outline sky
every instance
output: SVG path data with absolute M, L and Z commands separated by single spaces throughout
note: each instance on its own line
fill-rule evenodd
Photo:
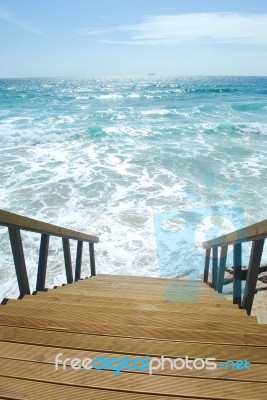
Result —
M 151 72 L 161 76 L 210 75 L 254 75 L 265 76 L 267 72 L 267 0 L 261 0 L 130 0 L 0 0 L 0 78 L 33 77 L 98 77 L 121 76 L 143 76 Z

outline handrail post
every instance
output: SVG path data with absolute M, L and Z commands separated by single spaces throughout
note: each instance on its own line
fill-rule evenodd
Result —
M 12 251 L 13 255 L 17 278 L 19 287 L 20 295 L 29 294 L 30 294 L 30 290 L 25 261 L 23 249 L 22 239 L 21 238 L 20 229 L 14 228 L 9 227 L 8 230 L 9 230 L 9 234 Z
M 242 245 L 241 243 L 237 243 L 233 245 L 233 304 L 238 304 L 240 308 L 241 303 L 242 287 Z
M 75 281 L 78 281 L 80 279 L 81 275 L 81 271 L 82 257 L 83 245 L 83 241 L 78 241 L 77 244 L 77 251 L 76 260 L 75 277 Z
M 213 247 L 212 250 L 212 289 L 213 287 L 216 291 L 217 286 L 218 268 L 218 247 Z
M 221 247 L 220 260 L 219 265 L 219 269 L 217 283 L 216 290 L 219 292 L 217 293 L 222 293 L 223 289 L 224 279 L 225 270 L 227 255 L 228 247 L 229 246 L 225 245 Z
M 96 276 L 95 260 L 94 249 L 94 243 L 89 242 L 90 261 L 91 271 L 91 276 Z
M 246 309 L 248 315 L 252 314 L 251 313 L 252 306 L 256 287 L 257 279 L 259 271 L 261 259 L 264 243 L 264 239 L 260 239 L 252 242 L 252 245 L 248 270 L 247 272 L 247 276 L 244 294 L 242 304 L 242 308 Z
M 222 279 L 223 272 L 222 268 L 224 263 L 221 256 L 220 262 L 219 277 L 217 281 L 217 273 L 218 263 L 216 254 L 218 247 L 233 245 L 233 303 L 239 305 L 239 308 L 244 308 L 250 316 L 258 277 L 265 238 L 267 237 L 267 219 L 264 220 L 253 224 L 204 242 L 201 244 L 204 249 L 212 248 L 212 256 L 213 260 L 212 267 L 212 287 L 219 292 L 221 291 Z M 242 282 L 243 275 L 242 266 L 242 242 L 252 242 L 252 246 L 248 270 L 246 276 L 246 283 L 243 293 Z M 208 271 L 204 270 L 204 282 L 207 278 Z M 206 260 L 205 267 L 207 263 L 207 256 Z
M 54 237 L 58 237 L 62 238 L 67 284 L 73 283 L 73 273 L 70 248 L 70 240 L 77 240 L 77 250 L 75 272 L 75 280 L 79 280 L 81 276 L 82 253 L 84 241 L 89 244 L 91 271 L 91 276 L 96 275 L 94 248 L 94 243 L 99 243 L 99 237 L 48 223 L 3 210 L 0 209 L 0 226 L 4 226 L 8 228 L 11 247 L 20 295 L 30 294 L 30 288 L 24 254 L 23 245 L 21 237 L 21 230 L 41 234 L 41 239 L 40 243 L 36 282 L 36 291 L 41 291 L 45 290 L 45 286 L 49 245 L 50 236 Z
M 73 282 L 73 276 L 71 260 L 70 246 L 69 239 L 67 238 L 62 238 L 64 255 L 65 262 L 66 276 L 68 285 L 69 284 Z
M 207 248 L 206 250 L 205 261 L 204 274 L 203 278 L 203 282 L 206 283 L 208 282 L 209 269 L 210 259 L 211 252 L 211 248 Z
M 48 252 L 49 244 L 49 240 L 50 236 L 46 234 L 42 234 L 41 237 L 40 250 L 39 255 L 38 270 L 37 274 L 36 291 L 43 291 L 45 288 L 45 284 L 47 265 Z

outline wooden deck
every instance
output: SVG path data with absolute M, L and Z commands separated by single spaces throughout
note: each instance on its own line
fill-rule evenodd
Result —
M 267 326 L 258 324 L 256 318 L 248 315 L 221 295 L 217 294 L 205 284 L 165 279 L 101 275 L 33 295 L 26 295 L 20 300 L 10 300 L 0 306 L 0 398 L 33 400 L 54 399 L 162 400 L 183 399 L 231 399 L 254 400 L 267 398 Z M 131 358 L 147 356 L 151 357 L 186 358 L 216 358 L 217 368 L 212 370 L 170 369 L 170 363 L 165 362 L 165 369 L 154 370 L 152 376 L 146 371 L 133 371 L 125 370 L 115 375 L 113 370 L 82 369 L 74 371 L 67 362 L 68 368 L 55 370 L 55 356 L 60 353 L 64 355 L 60 358 L 115 357 L 120 360 L 127 355 Z M 233 370 L 230 362 L 228 370 L 220 365 L 228 360 L 246 360 L 250 362 L 250 369 Z

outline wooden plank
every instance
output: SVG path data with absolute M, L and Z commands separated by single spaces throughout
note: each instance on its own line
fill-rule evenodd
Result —
M 162 277 L 151 277 L 143 276 L 121 275 L 112 275 L 98 274 L 97 276 L 86 279 L 83 282 L 93 281 L 94 282 L 96 281 L 105 283 L 109 282 L 110 283 L 130 283 L 134 284 L 135 283 L 139 284 L 158 285 L 159 287 L 162 285 L 185 284 L 185 285 L 195 287 L 195 286 L 204 288 L 208 288 L 206 284 L 205 284 L 200 280 L 186 280 L 174 278 Z
M 30 294 L 30 290 L 27 272 L 24 255 L 22 241 L 21 237 L 20 230 L 9 226 L 9 232 L 10 242 L 12 250 L 17 279 L 20 293 L 19 295 Z
M 241 303 L 242 285 L 242 245 L 243 244 L 239 243 L 233 246 L 233 304 L 238 304 L 240 307 Z
M 180 302 L 176 301 L 172 301 L 168 299 L 159 299 L 129 298 L 125 298 L 118 296 L 112 296 L 112 293 L 108 296 L 101 297 L 101 298 L 94 293 L 94 294 L 87 293 L 86 295 L 80 295 L 72 293 L 57 292 L 49 289 L 46 293 L 43 293 L 45 295 L 44 299 L 47 299 L 49 297 L 53 298 L 68 299 L 73 299 L 73 301 L 89 302 L 92 304 L 102 303 L 104 302 L 106 303 L 111 302 L 112 304 L 125 302 L 123 303 L 128 304 L 146 304 L 155 306 L 160 305 L 169 308 L 174 308 L 179 305 L 187 307 L 193 307 L 200 308 L 204 307 L 209 308 L 234 309 L 238 309 L 236 305 L 232 305 L 230 301 L 222 302 L 216 299 L 212 302 L 204 300 L 194 301 Z M 38 291 L 37 296 L 39 298 L 43 297 L 42 293 Z
M 142 278 L 135 278 L 129 279 L 131 278 L 117 279 L 98 279 L 98 274 L 97 276 L 88 278 L 90 279 L 81 280 L 77 283 L 92 284 L 92 283 L 111 284 L 131 284 L 143 285 L 150 286 L 148 285 L 160 287 L 164 286 L 164 287 L 172 285 L 184 285 L 191 288 L 200 288 L 208 290 L 208 286 L 200 281 L 180 280 L 161 279 L 161 280 Z
M 244 370 L 219 368 L 219 362 L 216 362 L 216 369 L 212 370 L 208 370 L 204 369 L 200 370 L 191 370 L 186 368 L 178 370 L 174 368 L 172 370 L 170 363 L 165 362 L 164 369 L 158 369 L 153 372 L 154 375 L 159 375 L 176 376 L 202 378 L 232 380 L 252 382 L 267 382 L 267 364 L 250 364 L 250 370 L 242 369 Z M 55 347 L 39 346 L 0 341 L 0 353 L 2 358 L 9 359 L 14 359 L 35 362 L 39 362 L 51 364 L 55 365 L 55 358 L 57 354 L 62 353 L 64 357 L 73 358 L 77 357 L 81 359 L 88 357 L 88 351 L 68 349 L 60 347 Z M 125 354 L 109 353 L 90 351 L 90 358 L 97 358 L 103 355 L 106 357 L 121 359 L 126 356 Z M 143 371 L 136 370 L 136 373 L 147 373 Z M 70 361 L 66 361 L 66 365 L 70 365 Z
M 131 298 L 127 299 L 123 298 L 111 296 L 100 297 L 96 295 L 88 293 L 84 296 L 80 296 L 74 293 L 69 293 L 59 292 L 56 288 L 56 290 L 53 289 L 46 292 L 39 292 L 36 294 L 36 298 L 41 298 L 45 301 L 50 297 L 55 299 L 67 299 L 72 301 L 85 302 L 89 302 L 92 304 L 103 303 L 122 304 L 122 299 L 124 304 L 146 304 L 149 306 L 155 306 L 159 305 L 170 308 L 171 307 L 173 308 L 179 305 L 186 307 L 192 307 L 200 308 L 204 307 L 219 309 L 233 309 L 238 310 L 237 306 L 232 304 L 230 301 L 218 302 L 216 297 L 213 302 L 200 301 L 198 302 L 184 302 L 182 303 L 165 299 L 149 299 Z
M 94 243 L 89 243 L 89 250 L 90 262 L 91 276 L 95 276 L 96 274 L 95 260 Z
M 159 292 L 155 291 L 145 291 L 136 289 L 136 291 L 125 288 L 119 288 L 116 290 L 106 288 L 105 291 L 99 292 L 101 290 L 88 287 L 89 288 L 81 288 L 81 289 L 74 285 L 66 285 L 66 286 L 57 288 L 55 292 L 60 293 L 73 294 L 75 295 L 91 297 L 93 296 L 105 298 L 106 297 L 110 297 L 126 299 L 134 299 L 137 297 L 144 300 L 168 301 L 183 302 L 194 302 L 206 303 L 215 302 L 219 304 L 227 304 L 226 297 L 215 292 L 210 294 L 192 293 L 186 293 L 179 290 L 179 288 L 171 288 L 167 291 L 163 291 Z
M 136 291 L 124 288 L 119 288 L 115 290 L 107 288 L 101 292 L 98 288 L 74 288 L 66 287 L 56 291 L 59 293 L 63 293 L 76 295 L 80 295 L 86 297 L 100 297 L 104 298 L 109 297 L 131 299 L 137 298 L 143 300 L 165 301 L 169 301 L 179 303 L 187 302 L 200 303 L 204 303 L 208 304 L 213 301 L 219 304 L 227 304 L 226 296 L 213 294 L 209 294 L 207 295 L 196 292 L 197 293 L 186 293 L 183 291 L 177 290 L 176 288 L 161 292 L 151 292 L 139 290 Z
M 197 304 L 191 303 L 163 302 L 162 303 L 141 301 L 127 301 L 125 302 L 104 300 L 100 298 L 97 302 L 92 302 L 86 298 L 74 296 L 55 296 L 39 296 L 25 295 L 20 301 L 32 303 L 38 305 L 38 303 L 68 304 L 81 307 L 81 305 L 87 307 L 87 306 L 96 308 L 100 307 L 104 307 L 121 309 L 136 310 L 152 310 L 166 312 L 179 312 L 191 314 L 200 311 L 199 308 L 201 308 L 201 312 L 218 316 L 222 314 L 231 316 L 236 315 L 238 316 L 243 315 L 247 316 L 246 310 L 241 310 L 235 307 L 219 307 L 196 303 Z M 12 304 L 18 300 L 11 299 L 5 304 L 8 305 Z
M 246 282 L 243 299 L 241 307 L 245 309 L 250 316 L 251 312 L 256 287 L 257 281 L 263 250 L 264 244 L 264 239 L 261 240 L 253 241 L 251 251 L 249 264 L 248 269 Z
M 190 303 L 185 306 L 182 304 L 177 303 L 176 307 L 169 307 L 164 304 L 157 305 L 142 303 L 121 303 L 117 302 L 111 303 L 103 301 L 95 304 L 91 304 L 90 301 L 84 301 L 82 305 L 88 311 L 91 309 L 97 312 L 101 312 L 102 309 L 118 312 L 125 310 L 125 312 L 138 311 L 152 311 L 161 312 L 161 314 L 170 313 L 174 315 L 180 314 L 180 313 L 189 315 L 194 314 L 199 314 L 199 310 Z M 46 305 L 61 306 L 70 307 L 75 312 L 76 309 L 81 309 L 81 301 L 74 302 L 75 300 L 58 297 L 58 298 L 33 296 L 28 295 L 27 298 L 23 297 L 23 299 L 16 300 L 12 299 L 8 300 L 5 306 L 11 307 L 9 306 L 19 307 L 21 306 L 39 308 L 39 304 L 43 308 Z M 231 318 L 238 317 L 236 318 L 243 317 L 247 320 L 251 320 L 247 315 L 245 310 L 241 310 L 229 308 L 224 308 L 206 307 L 201 307 L 201 312 L 206 315 L 210 315 L 218 317 L 218 315 L 226 316 Z
M 202 309 L 203 316 L 192 307 L 189 312 L 181 308 L 175 311 L 169 311 L 165 310 L 165 312 L 154 310 L 140 310 L 116 308 L 107 306 L 83 305 L 82 309 L 79 305 L 67 304 L 59 304 L 40 302 L 25 302 L 18 300 L 10 300 L 4 305 L 0 306 L 0 310 L 8 308 L 11 315 L 13 309 L 29 310 L 36 311 L 37 309 L 41 311 L 52 312 L 56 311 L 67 317 L 73 315 L 77 316 L 80 315 L 85 317 L 96 314 L 106 315 L 104 314 L 125 315 L 129 315 L 129 311 L 132 318 L 149 317 L 160 317 L 163 319 L 175 318 L 179 319 L 188 318 L 188 315 L 195 320 L 212 320 L 217 319 L 214 314 L 205 314 Z M 238 321 L 245 324 L 254 324 L 258 321 L 255 316 L 250 318 L 246 315 L 240 313 L 240 315 L 234 315 L 220 314 L 220 321 L 233 322 Z
M 187 354 L 190 359 L 202 357 L 206 358 L 210 357 L 215 358 L 219 361 L 245 359 L 253 363 L 267 364 L 267 358 L 266 348 L 262 346 L 246 346 L 226 345 L 216 344 L 212 345 L 204 343 L 192 343 L 162 340 L 129 338 L 104 336 L 62 332 L 46 330 L 0 326 L 0 340 L 10 342 L 60 347 L 90 351 L 96 351 L 144 356 L 160 356 L 164 354 L 165 357 L 185 357 Z
M 45 289 L 46 272 L 47 268 L 48 251 L 49 247 L 49 240 L 50 236 L 42 233 L 41 237 L 40 250 L 39 255 L 38 270 L 37 274 L 36 291 L 40 290 L 40 291 Z
M 138 284 L 154 284 L 159 286 L 179 283 L 180 284 L 187 284 L 193 286 L 200 286 L 207 287 L 200 281 L 181 280 L 177 279 L 157 278 L 138 277 L 134 276 L 127 276 L 111 275 L 107 277 L 103 278 L 104 277 L 100 275 L 96 275 L 96 276 L 91 277 L 78 281 L 82 283 L 87 282 L 87 283 L 92 282 L 113 283 L 130 283 L 134 284 L 134 283 L 138 282 Z
M 204 283 L 207 283 L 208 282 L 209 270 L 210 261 L 211 249 L 209 248 L 206 249 L 205 261 L 204 274 L 203 279 Z
M 136 287 L 150 287 L 154 288 L 156 287 L 160 290 L 172 286 L 179 286 L 188 288 L 190 290 L 201 290 L 205 292 L 212 292 L 210 288 L 205 284 L 200 281 L 192 281 L 172 280 L 162 279 L 162 282 L 153 280 L 141 279 L 142 278 L 136 279 L 138 278 L 132 279 L 98 279 L 98 276 L 88 279 L 77 281 L 77 285 L 104 285 L 108 286 L 123 285 L 132 286 L 136 285 Z
M 55 321 L 53 325 L 51 320 L 47 320 L 40 317 L 35 318 L 10 316 L 11 317 L 0 317 L 0 325 L 7 326 L 12 326 L 28 328 L 36 328 L 62 331 L 102 335 L 117 336 L 139 338 L 144 338 L 168 340 L 189 342 L 212 343 L 248 345 L 267 346 L 267 333 L 263 334 L 253 330 L 253 333 L 228 332 L 222 331 L 208 330 L 176 329 L 168 327 L 158 327 L 146 325 L 139 326 L 123 324 L 97 323 L 92 324 L 84 322 L 83 324 L 79 323 L 74 325 L 75 321 Z
M 218 278 L 216 288 L 219 294 L 223 292 L 224 277 L 225 273 L 226 260 L 227 256 L 228 246 L 222 246 L 221 249 L 220 257 L 219 266 Z
M 55 329 L 60 330 L 73 331 L 73 326 L 77 326 L 75 329 L 80 332 L 95 332 L 102 333 L 100 329 L 109 325 L 113 328 L 102 332 L 112 334 L 112 332 L 122 331 L 121 326 L 128 326 L 128 330 L 129 332 L 132 325 L 136 329 L 137 333 L 139 328 L 139 336 L 143 336 L 143 331 L 149 327 L 150 337 L 152 334 L 154 329 L 163 329 L 166 323 L 153 321 L 151 322 L 147 319 L 142 319 L 142 321 L 136 321 L 132 319 L 122 318 L 108 318 L 104 315 L 102 319 L 100 318 L 90 317 L 90 322 L 75 318 L 69 319 L 67 320 L 62 317 L 34 316 L 28 315 L 24 313 L 12 313 L 12 315 L 6 314 L 0 314 L 0 324 L 3 325 L 31 327 L 46 329 Z M 227 323 L 216 324 L 215 322 L 206 321 L 196 322 L 192 326 L 186 321 L 181 321 L 180 326 L 180 330 L 188 330 L 193 329 L 197 331 L 217 331 L 225 334 L 235 332 L 254 333 L 266 334 L 266 330 L 261 327 L 257 328 L 253 325 L 244 325 L 242 330 L 242 324 L 238 324 L 238 326 L 231 324 L 227 332 Z M 178 330 L 177 324 L 171 324 L 168 329 L 172 330 Z M 177 333 L 176 337 L 179 338 L 179 334 Z M 95 327 L 91 327 L 93 323 Z M 206 336 L 209 337 L 208 333 Z M 190 336 L 188 336 L 189 341 Z
M 178 279 L 177 278 L 163 277 L 165 276 L 155 277 L 142 276 L 130 275 L 125 275 L 105 274 L 97 274 L 97 276 L 92 278 L 94 279 L 92 280 L 106 280 L 110 281 L 129 280 L 135 281 L 136 280 L 140 281 L 144 280 L 148 282 L 150 281 L 155 282 L 162 283 L 166 281 L 176 283 Z
M 166 291 L 173 291 L 178 292 L 180 291 L 184 293 L 189 295 L 194 294 L 200 294 L 204 296 L 221 298 L 225 299 L 225 296 L 215 293 L 210 288 L 206 287 L 207 288 L 198 287 L 190 288 L 189 286 L 177 284 L 158 287 L 158 285 L 135 285 L 123 282 L 124 283 L 112 284 L 86 281 L 82 282 L 75 283 L 75 285 L 59 287 L 58 286 L 57 290 L 62 290 L 71 289 L 72 291 L 77 289 L 84 290 L 89 290 L 93 289 L 102 288 L 109 290 L 116 290 L 114 291 L 123 290 L 129 290 L 133 292 L 137 290 L 137 293 L 146 292 L 157 295 L 157 294 L 166 293 Z
M 212 250 L 212 289 L 213 287 L 215 291 L 217 288 L 218 269 L 218 247 L 213 247 Z
M 83 280 L 76 282 L 75 287 L 86 288 L 92 287 L 109 288 L 129 288 L 133 290 L 138 290 L 159 291 L 163 291 L 169 288 L 175 287 L 176 288 L 180 288 L 184 290 L 188 290 L 190 292 L 199 292 L 205 294 L 213 294 L 213 291 L 207 285 L 203 286 L 198 282 L 194 285 L 188 284 L 183 282 L 181 285 L 178 280 L 175 284 L 166 283 L 162 284 L 155 283 L 153 282 L 149 283 L 140 281 L 131 282 L 123 281 L 116 282 L 116 281 L 111 282 L 107 281 L 101 281 L 93 279 Z
M 160 396 L 150 396 L 146 395 L 127 392 L 100 390 L 74 386 L 69 385 L 53 384 L 27 380 L 21 379 L 2 377 L 0 375 L 0 386 L 2 394 L 5 399 L 19 400 L 23 399 L 32 400 L 49 400 L 54 399 L 71 400 L 75 399 L 84 400 L 147 400 L 174 400 L 178 397 Z M 180 398 L 180 400 L 189 400 L 185 398 Z M 199 396 L 198 400 L 202 400 Z
M 83 319 L 74 318 L 66 320 L 65 318 L 42 316 L 43 315 L 37 316 L 25 315 L 25 313 L 12 313 L 12 315 L 4 314 L 6 315 L 0 314 L 0 324 L 3 325 L 31 327 L 46 329 L 57 329 L 70 331 L 74 330 L 73 326 L 77 326 L 76 330 L 82 332 L 95 332 L 98 326 L 98 333 L 101 333 L 100 328 L 109 325 L 113 328 L 106 331 L 111 335 L 113 331 L 116 332 L 122 326 L 128 326 L 128 331 L 130 330 L 130 326 L 134 326 L 139 334 L 138 336 L 142 336 L 142 332 L 149 326 L 149 331 L 153 333 L 153 329 L 164 329 L 164 322 L 153 321 L 151 322 L 147 319 L 142 319 L 142 321 L 136 321 L 131 319 L 123 318 L 109 318 L 105 316 L 102 318 L 90 317 L 90 322 L 81 320 Z M 227 323 L 216 324 L 215 322 L 205 321 L 195 322 L 190 328 L 190 324 L 186 321 L 181 320 L 180 327 L 181 330 L 188 330 L 193 329 L 197 331 L 217 331 L 225 334 L 235 332 L 253 333 L 266 334 L 266 329 L 259 327 L 257 328 L 253 325 L 244 325 L 242 330 L 242 324 L 238 324 L 238 326 L 231 324 L 227 332 Z M 173 331 L 178 329 L 177 324 L 172 324 L 167 328 Z M 177 333 L 176 337 L 179 338 L 179 334 Z M 205 337 L 210 337 L 207 333 Z M 93 329 L 92 324 L 94 324 L 94 329 Z
M 124 372 L 114 375 L 113 371 L 98 371 L 93 369 L 89 371 L 84 369 L 76 370 L 69 368 L 65 370 L 61 369 L 55 371 L 54 366 L 42 363 L 38 363 L 38 368 L 36 363 L 7 359 L 0 359 L 0 372 L 1 376 L 28 379 L 49 383 L 55 383 L 65 385 L 72 385 L 75 387 L 87 387 L 91 389 L 99 389 L 114 390 L 139 394 L 177 396 L 203 397 L 209 399 L 221 399 L 230 400 L 234 399 L 247 400 L 266 400 L 267 384 L 258 382 L 241 382 L 237 381 L 208 379 L 199 379 L 178 377 L 142 374 Z
M 238 242 L 251 241 L 262 238 L 267 236 L 267 219 L 262 221 L 230 233 L 211 240 L 206 242 L 203 242 L 202 246 L 205 248 L 217 246 L 234 244 Z
M 67 283 L 70 284 L 73 282 L 73 278 L 72 265 L 71 259 L 70 246 L 69 239 L 67 238 L 62 238 L 63 248 L 64 255 L 65 267 Z
M 145 395 L 146 399 L 167 395 L 168 399 L 188 397 L 195 398 L 200 395 L 206 399 L 241 399 L 261 397 L 264 390 L 262 386 L 255 397 L 251 397 L 255 390 L 255 385 L 263 385 L 266 379 L 267 357 L 267 328 L 256 325 L 254 320 L 241 314 L 235 315 L 225 315 L 229 303 L 231 312 L 237 312 L 236 308 L 223 297 L 201 294 L 203 301 L 214 301 L 213 297 L 219 297 L 220 307 L 209 306 L 205 303 L 197 303 L 199 310 L 208 309 L 213 310 L 198 321 L 199 316 L 191 303 L 185 303 L 185 309 L 181 312 L 182 304 L 158 300 L 166 293 L 166 286 L 149 285 L 141 284 L 135 291 L 136 283 L 121 282 L 118 287 L 113 283 L 98 284 L 82 281 L 78 284 L 66 285 L 59 290 L 54 290 L 34 296 L 25 296 L 24 300 L 11 301 L 0 307 L 0 324 L 10 324 L 15 326 L 0 326 L 0 375 L 19 377 L 23 383 L 27 379 L 63 387 L 67 385 L 76 389 L 86 386 L 88 391 L 103 389 L 108 393 L 117 393 L 134 394 L 138 396 Z M 246 359 L 257 366 L 250 376 L 243 373 L 239 375 L 221 368 L 208 376 L 199 372 L 177 371 L 173 374 L 171 370 L 155 374 L 155 381 L 151 382 L 151 377 L 141 372 L 135 373 L 121 372 L 118 380 L 111 371 L 85 371 L 80 374 L 70 369 L 55 377 L 52 357 L 62 349 L 65 355 L 77 357 L 83 354 L 99 356 L 103 354 L 110 357 L 116 355 L 120 358 L 124 355 L 149 356 L 182 357 L 199 358 L 216 357 L 218 361 Z M 142 292 L 147 289 L 151 291 L 151 296 L 148 300 L 142 297 Z M 216 308 L 224 310 L 219 320 L 213 312 Z M 109 295 L 101 299 L 96 295 L 100 291 Z M 120 300 L 116 295 L 122 295 L 123 307 L 118 307 Z M 189 290 L 194 297 L 196 289 L 193 285 Z M 148 307 L 148 309 L 133 309 L 132 307 Z M 75 291 L 63 290 L 76 286 Z M 76 292 L 83 292 L 87 294 L 79 296 Z M 133 298 L 126 298 L 129 292 Z M 246 387 L 246 395 L 241 391 Z M 24 329 L 18 326 L 29 326 Z M 88 291 L 94 294 L 88 296 Z
M 57 288 L 64 292 L 68 290 L 74 292 L 80 290 L 88 292 L 93 292 L 97 291 L 100 297 L 102 291 L 112 291 L 115 293 L 122 292 L 122 293 L 126 292 L 138 295 L 144 295 L 142 294 L 150 295 L 154 297 L 163 295 L 167 297 L 171 295 L 177 296 L 178 294 L 186 298 L 194 297 L 196 299 L 200 297 L 208 299 L 212 299 L 216 298 L 225 301 L 226 297 L 225 295 L 215 293 L 211 291 L 195 290 L 188 290 L 187 286 L 185 288 L 178 286 L 171 286 L 164 288 L 161 290 L 152 287 L 150 288 L 146 286 L 135 288 L 129 285 L 122 284 L 117 286 L 105 285 L 100 285 L 96 284 L 92 285 L 82 285 L 76 284 L 71 287 Z
M 55 236 L 69 238 L 69 239 L 80 240 L 88 242 L 97 243 L 100 239 L 96 236 L 90 235 L 58 226 L 50 224 L 37 220 L 16 214 L 2 210 L 0 210 L 0 225 L 18 229 L 21 229 L 34 232 Z
M 2 308 L 0 312 L 0 319 L 1 323 L 6 323 L 3 321 L 12 321 L 12 318 L 17 317 L 17 320 L 23 321 L 27 318 L 41 327 L 57 326 L 64 327 L 68 327 L 74 325 L 84 326 L 85 329 L 90 324 L 97 324 L 101 323 L 115 325 L 130 325 L 139 326 L 142 330 L 142 326 L 163 327 L 167 326 L 173 329 L 186 329 L 207 330 L 238 332 L 250 333 L 254 332 L 263 333 L 267 333 L 267 327 L 262 325 L 257 325 L 253 323 L 246 324 L 241 320 L 236 322 L 220 321 L 216 319 L 202 319 L 190 321 L 191 320 L 185 317 L 180 317 L 179 319 L 167 318 L 164 319 L 158 316 L 148 317 L 141 315 L 138 319 L 130 315 L 122 315 L 106 313 L 99 314 L 95 313 L 87 313 L 85 317 L 81 314 L 75 315 L 53 311 L 49 310 L 50 311 L 42 310 L 42 315 L 36 315 L 36 310 L 24 309 L 26 310 L 12 308 L 12 313 L 6 308 Z
M 75 271 L 75 281 L 78 281 L 81 277 L 81 273 L 82 257 L 83 247 L 83 243 L 82 241 L 78 241 L 77 244 L 76 262 Z

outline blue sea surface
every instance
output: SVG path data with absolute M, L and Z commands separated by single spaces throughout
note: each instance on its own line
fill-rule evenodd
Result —
M 161 272 L 159 252 L 167 244 L 160 240 L 154 225 L 155 215 L 173 215 L 184 210 L 190 214 L 191 228 L 196 226 L 192 234 L 202 256 L 201 241 L 208 238 L 200 218 L 203 211 L 216 206 L 225 207 L 229 210 L 242 210 L 242 215 L 234 212 L 224 220 L 214 222 L 206 221 L 206 227 L 217 235 L 243 224 L 250 224 L 266 218 L 267 200 L 266 192 L 267 174 L 267 77 L 207 77 L 161 78 L 153 76 L 136 79 L 0 79 L 0 208 L 99 236 L 101 241 L 96 247 L 96 260 L 97 272 L 104 273 L 158 276 Z M 0 228 L 0 261 L 1 297 L 17 294 L 15 273 L 6 228 Z M 203 266 L 189 247 L 181 247 L 170 256 L 178 267 L 171 270 L 172 276 L 183 277 L 202 271 Z M 48 264 L 47 286 L 61 283 L 65 280 L 61 239 L 52 238 Z M 39 235 L 23 232 L 26 259 L 32 289 L 34 289 L 38 259 Z M 182 221 L 164 221 L 174 234 Z M 88 255 L 85 250 L 84 273 L 88 275 Z M 75 246 L 71 253 L 75 261 Z

